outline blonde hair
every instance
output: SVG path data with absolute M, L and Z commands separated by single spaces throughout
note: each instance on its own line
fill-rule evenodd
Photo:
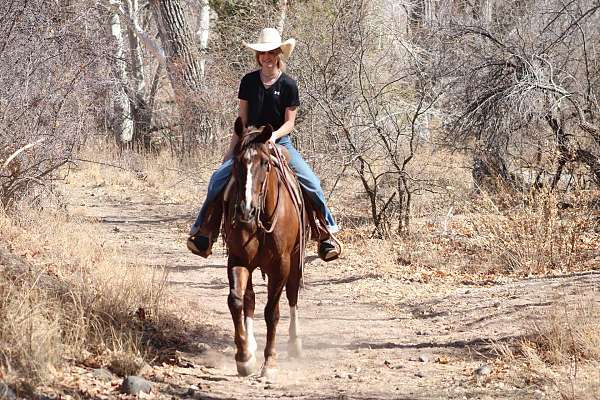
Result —
M 285 72 L 286 68 L 286 64 L 283 60 L 283 53 L 279 47 L 278 49 L 280 50 L 276 57 L 277 57 L 277 67 L 283 72 Z M 259 54 L 262 52 L 255 51 L 255 60 L 258 66 L 262 67 L 259 60 Z

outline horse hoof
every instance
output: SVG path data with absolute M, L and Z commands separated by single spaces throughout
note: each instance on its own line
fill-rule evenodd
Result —
M 296 339 L 288 342 L 288 356 L 291 358 L 302 358 L 303 352 L 302 347 L 302 343 L 301 339 Z
M 271 382 L 272 383 L 276 380 L 277 374 L 277 369 L 272 367 L 263 367 L 262 371 L 261 372 L 261 377 L 265 379 L 267 382 Z
M 236 362 L 237 366 L 237 371 L 239 375 L 244 377 L 253 374 L 256 370 L 256 358 L 254 354 L 253 354 L 248 361 L 243 362 L 239 361 Z

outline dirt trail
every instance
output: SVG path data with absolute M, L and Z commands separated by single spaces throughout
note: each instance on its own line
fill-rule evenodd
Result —
M 306 289 L 301 294 L 300 305 L 301 331 L 305 352 L 302 360 L 288 360 L 286 354 L 288 305 L 282 300 L 282 316 L 278 330 L 279 374 L 276 383 L 268 383 L 256 377 L 240 378 L 236 376 L 233 356 L 232 325 L 226 302 L 228 292 L 224 252 L 219 242 L 213 256 L 207 260 L 192 255 L 184 247 L 185 234 L 193 212 L 191 206 L 161 202 L 147 194 L 112 192 L 110 187 L 69 187 L 70 210 L 80 215 L 99 218 L 102 222 L 102 240 L 119 243 L 125 255 L 139 264 L 168 267 L 169 283 L 177 301 L 198 306 L 204 318 L 217 328 L 217 336 L 206 343 L 213 349 L 207 353 L 187 353 L 183 356 L 190 361 L 190 367 L 171 370 L 156 386 L 158 398 L 230 399 L 294 398 L 309 399 L 396 399 L 481 398 L 513 399 L 543 398 L 544 393 L 531 386 L 516 386 L 503 378 L 503 369 L 494 365 L 491 375 L 477 379 L 473 373 L 486 359 L 489 340 L 500 341 L 520 334 L 532 315 L 537 316 L 554 301 L 584 294 L 598 296 L 600 273 L 591 273 L 555 278 L 537 279 L 487 286 L 442 286 L 420 290 L 422 284 L 361 274 L 344 266 L 344 258 L 326 265 L 314 256 L 314 248 L 309 249 L 306 270 Z M 254 281 L 257 287 L 257 337 L 260 352 L 264 344 L 265 325 L 262 320 L 266 294 L 265 283 L 256 272 Z

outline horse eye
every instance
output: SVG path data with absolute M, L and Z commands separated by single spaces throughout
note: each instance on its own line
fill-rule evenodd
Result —
M 261 163 L 262 166 L 265 167 L 268 165 L 268 160 L 262 160 Z

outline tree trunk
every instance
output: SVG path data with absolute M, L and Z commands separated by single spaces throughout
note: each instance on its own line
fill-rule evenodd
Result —
M 288 4 L 287 0 L 279 0 L 279 5 L 280 11 L 279 20 L 277 25 L 277 29 L 281 36 L 282 33 L 283 35 L 283 31 L 285 24 L 287 13 L 287 8 Z
M 493 9 L 494 1 L 492 0 L 480 0 L 480 17 L 483 22 L 484 22 L 485 26 L 489 26 L 491 24 L 493 15 Z
M 198 24 L 199 28 L 197 34 L 198 42 L 201 55 L 200 62 L 200 72 L 201 78 L 204 78 L 205 73 L 205 69 L 206 55 L 208 51 L 208 44 L 210 29 L 210 6 L 208 0 L 200 0 L 200 11 L 198 19 Z
M 138 149 L 150 150 L 150 133 L 152 118 L 152 111 L 148 106 L 148 102 L 146 98 L 146 81 L 144 75 L 144 67 L 139 35 L 134 27 L 139 26 L 139 5 L 138 0 L 126 0 L 127 14 L 129 21 L 127 30 L 130 56 L 130 65 L 132 85 L 130 87 L 130 97 L 132 100 L 132 113 L 134 130 L 133 135 L 134 142 L 137 144 Z
M 175 101 L 179 109 L 183 127 L 181 149 L 185 154 L 190 152 L 196 132 L 201 128 L 203 119 L 201 90 L 202 80 L 200 58 L 191 30 L 185 18 L 180 2 L 176 0 L 151 0 L 152 9 L 158 28 L 159 34 L 165 54 L 167 71 L 175 96 Z
M 128 84 L 128 79 L 126 69 L 126 63 L 123 55 L 124 43 L 119 16 L 117 12 L 111 12 L 110 24 L 111 30 L 111 34 L 114 40 L 114 49 L 113 53 L 114 59 L 113 69 L 116 77 L 116 83 L 113 94 L 114 98 L 114 111 L 113 128 L 118 142 L 122 145 L 127 145 L 131 143 L 133 136 L 133 122 L 131 116 L 131 110 L 129 98 L 126 92 Z M 115 5 L 119 4 L 120 0 L 110 0 L 111 4 Z
M 397 189 L 399 197 L 399 207 L 398 224 L 398 228 L 397 232 L 401 235 L 408 235 L 409 233 L 410 216 L 411 200 L 411 192 L 409 191 L 405 175 L 401 174 L 398 178 L 397 185 Z

